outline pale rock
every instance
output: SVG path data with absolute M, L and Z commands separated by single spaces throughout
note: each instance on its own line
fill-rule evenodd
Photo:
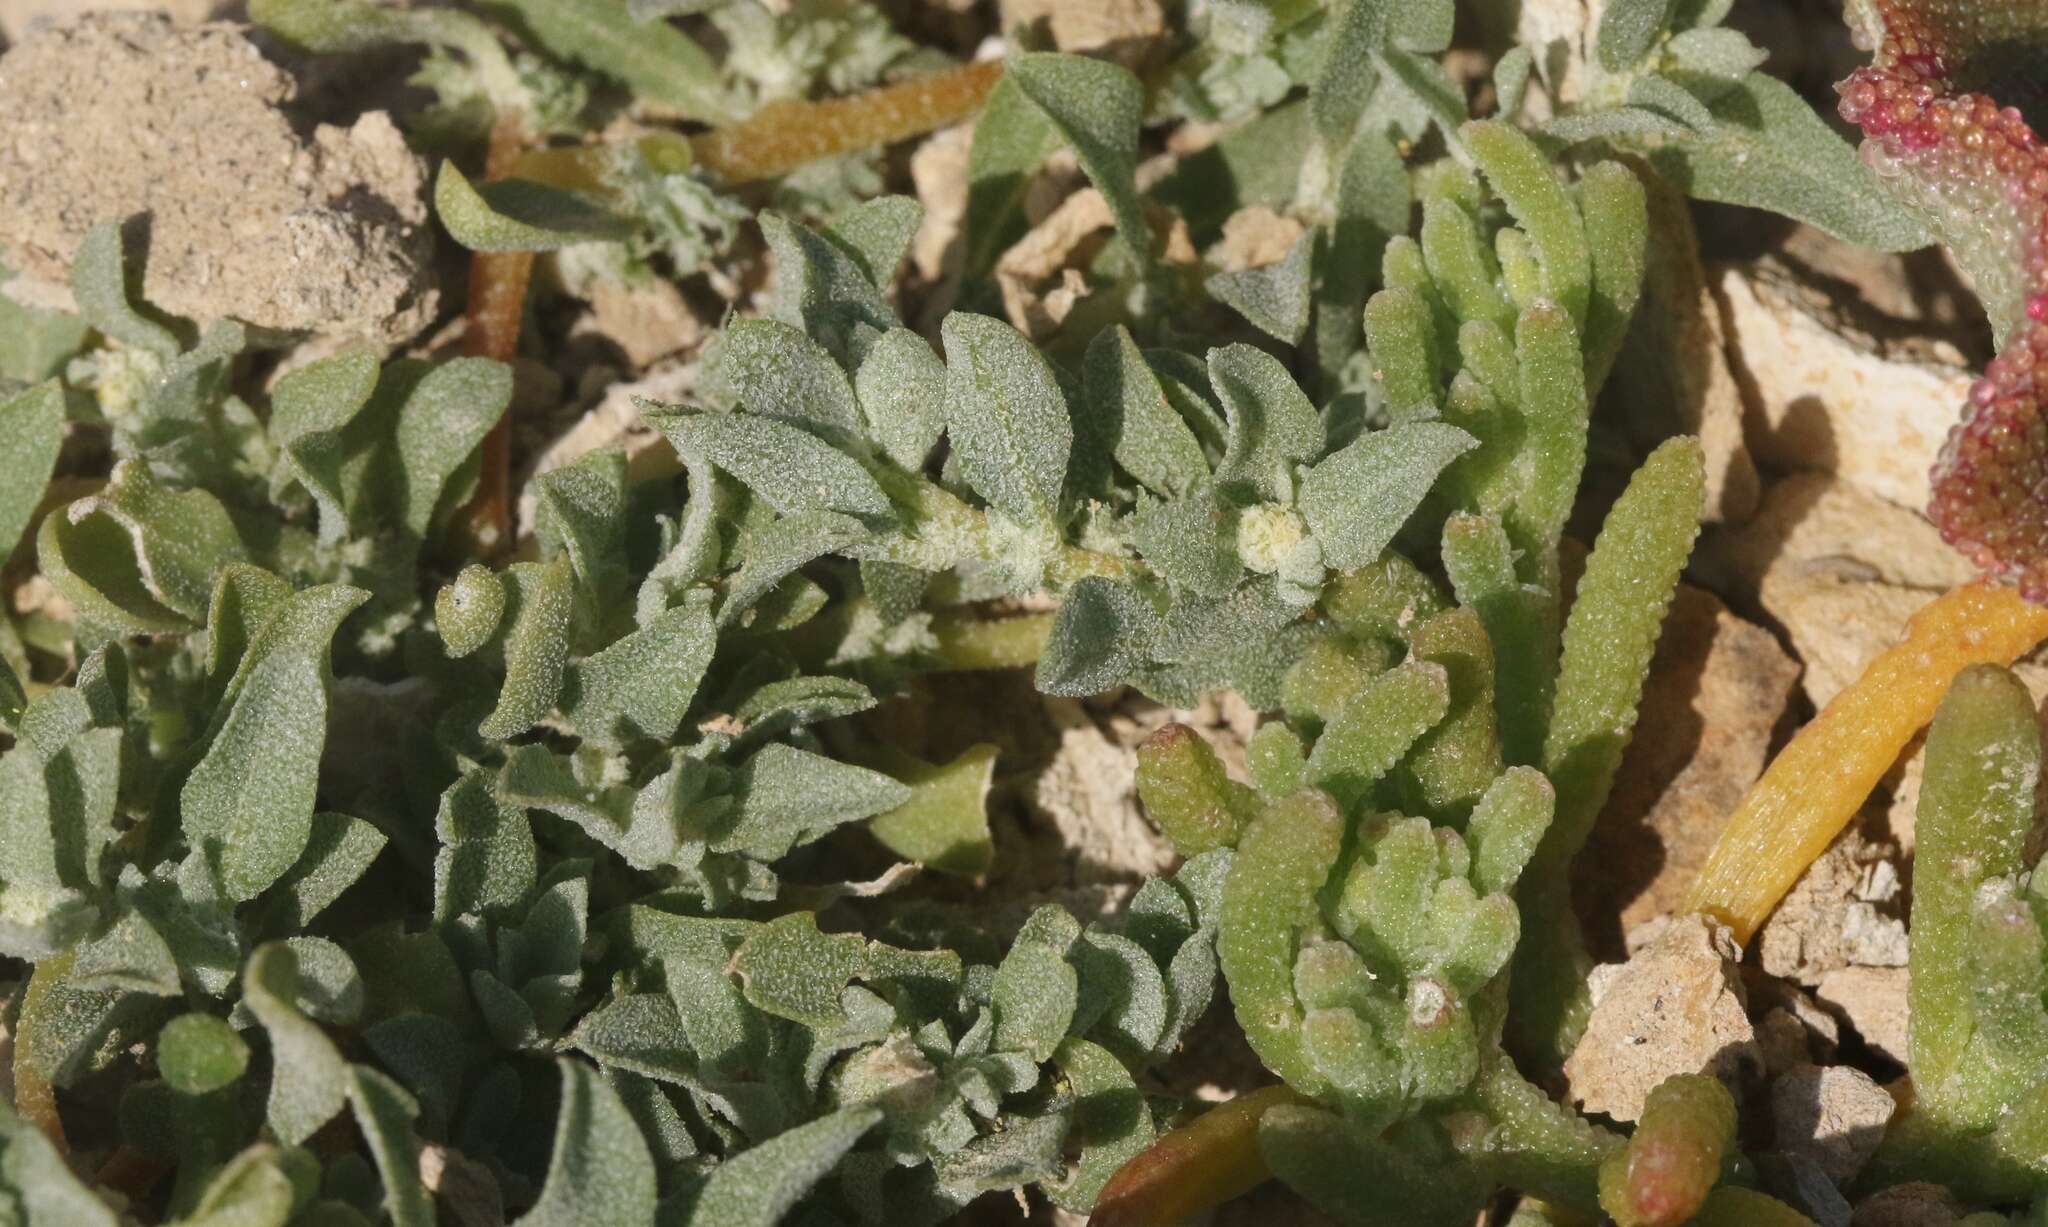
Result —
M 1856 680 L 1875 657 L 1898 641 L 1910 616 L 1940 594 L 1933 590 L 1897 586 L 1879 581 L 1866 567 L 1840 559 L 1820 559 L 1802 564 L 1772 567 L 1761 583 L 1758 596 L 1765 610 L 1785 627 L 1795 653 L 1805 665 L 1803 688 L 1816 708 L 1824 707 L 1837 693 Z
M 1652 918 L 1682 910 L 1684 898 L 1726 820 L 1764 768 L 1774 732 L 1785 710 L 1800 670 L 1770 633 L 1730 612 L 1711 593 L 1682 583 L 1670 609 L 1644 689 L 1639 728 L 1584 853 L 1574 860 L 1574 897 L 1594 948 L 1604 954 L 1639 948 L 1633 932 Z
M 1283 259 L 1306 230 L 1303 224 L 1264 205 L 1259 205 L 1237 210 L 1225 221 L 1221 239 L 1208 252 L 1208 262 L 1222 272 L 1235 272 L 1271 265 Z
M 1717 281 L 1737 377 L 1745 396 L 1748 446 L 1759 460 L 1789 468 L 1817 468 L 1832 472 L 1902 506 L 1919 507 L 1928 501 L 1928 469 L 1959 415 L 1975 373 L 1953 344 L 1868 330 L 1877 325 L 1863 312 L 1782 262 L 1768 259 L 1726 267 Z
M 613 278 L 597 278 L 575 292 L 589 304 L 589 311 L 572 325 L 568 334 L 571 341 L 588 335 L 615 344 L 633 371 L 642 371 L 662 359 L 700 347 L 708 336 L 709 328 L 685 300 L 675 282 L 662 278 L 649 278 L 636 284 Z
M 644 420 L 637 403 L 641 399 L 671 404 L 685 399 L 696 386 L 701 368 L 695 361 L 671 361 L 660 363 L 637 380 L 613 383 L 570 428 L 538 450 L 517 488 L 521 489 L 516 521 L 521 538 L 531 533 L 537 511 L 537 493 L 530 479 L 565 466 L 597 450 L 616 446 L 626 451 L 629 480 L 641 481 L 679 473 L 680 464 L 665 438 Z
M 1840 282 L 1856 302 L 1917 332 L 1947 340 L 1964 352 L 1989 346 L 1990 338 L 1981 303 L 1962 277 L 1945 248 L 1936 247 L 1910 253 L 1886 253 L 1839 239 L 1803 222 L 1794 227 L 1775 254 L 1807 279 Z M 1966 357 L 1988 359 L 1989 353 L 1966 353 Z M 1830 82 L 1847 75 L 1845 71 L 1828 78 Z
M 1777 1149 L 1809 1158 L 1837 1184 L 1846 1183 L 1862 1170 L 1877 1148 L 1896 1106 L 1890 1095 L 1864 1072 L 1849 1066 L 1804 1065 L 1779 1076 L 1770 1088 Z
M 1116 220 L 1108 202 L 1098 189 L 1087 187 L 1071 192 L 1033 223 L 1032 228 L 999 256 L 994 269 L 1006 316 L 1021 333 L 1040 340 L 1058 328 L 1077 303 L 1092 291 L 1081 268 L 1107 238 Z M 1176 216 L 1161 214 L 1160 258 L 1168 264 L 1191 264 L 1196 258 L 1185 223 Z M 1159 155 L 1140 164 L 1135 177 L 1139 192 L 1145 192 L 1171 171 L 1175 161 L 1171 155 Z
M 999 0 L 1003 28 L 1008 31 L 1042 22 L 1049 28 L 1055 48 L 1063 52 L 1095 55 L 1135 68 L 1148 62 L 1164 47 L 1168 33 L 1165 9 L 1159 0 Z
M 1563 1068 L 1570 1099 L 1588 1111 L 1605 1113 L 1625 1122 L 1639 1118 L 1646 1094 L 1670 1075 L 1708 1073 L 1729 1081 L 1762 1068 L 1762 1058 L 1746 1010 L 1736 963 L 1738 952 L 1728 929 L 1704 917 L 1690 914 L 1673 919 L 1652 943 L 1607 977 L 1581 1040 Z
M 945 129 L 922 141 L 912 155 L 909 168 L 916 195 L 924 212 L 911 246 L 911 263 L 918 276 L 926 282 L 938 282 L 957 275 L 961 258 L 959 243 L 967 200 L 967 171 L 973 133 L 972 124 Z
M 1908 970 L 1901 967 L 1842 967 L 1823 974 L 1814 990 L 1815 998 L 1825 1005 L 1841 1011 L 1851 1027 L 1874 1050 L 1902 1064 L 1906 1062 L 1909 1045 Z
M 1756 958 L 1766 972 L 1808 985 L 1818 984 L 1827 973 L 1846 966 L 1904 967 L 1908 936 L 1902 919 L 1903 901 L 1896 864 L 1901 855 L 1897 846 L 1858 824 L 1849 827 L 1807 868 L 1756 935 Z
M 27 37 L 38 27 L 57 24 L 88 13 L 101 12 L 141 12 L 160 13 L 181 24 L 196 24 L 236 6 L 231 0 L 0 0 L 0 41 L 15 43 Z
M 1820 471 L 1792 473 L 1770 485 L 1752 519 L 1736 528 L 1709 528 L 1703 535 L 1693 561 L 1693 573 L 1712 586 L 1725 591 L 1756 590 L 1773 569 L 1822 560 L 1844 560 L 1889 585 L 1939 591 L 1973 580 L 1978 572 L 1969 561 L 1942 541 L 1938 530 L 1918 511 L 1881 499 L 1849 481 Z
M 1766 973 L 1754 960 L 1743 964 L 1744 983 L 1751 1014 L 1757 1018 L 1758 1041 L 1765 1057 L 1767 1070 L 1774 1075 L 1796 1065 L 1831 1062 L 1840 1044 L 1841 1023 L 1796 982 Z
M 1593 34 L 1605 5 L 1604 0 L 1523 0 L 1519 8 L 1514 40 L 1533 49 L 1538 76 L 1559 108 L 1571 106 L 1583 98 L 1591 73 L 1588 62 Z
M 1134 882 L 1169 871 L 1178 858 L 1171 845 L 1143 815 L 1135 790 L 1136 752 L 1104 732 L 1079 701 L 1048 697 L 1044 708 L 1057 732 L 1058 744 L 1050 762 L 1036 780 L 1029 801 L 1034 812 L 1057 829 L 1077 883 Z
M 1924 1182 L 1911 1182 L 1880 1190 L 1858 1201 L 1852 1217 L 1852 1227 L 1952 1227 L 1962 1221 L 1963 1211 L 1954 1194 L 1941 1185 Z
M 272 329 L 313 331 L 392 344 L 418 333 L 435 315 L 425 167 L 384 112 L 368 112 L 347 128 L 321 125 L 305 136 L 287 112 L 296 88 L 285 72 L 266 60 L 240 27 L 223 24 L 179 26 L 158 14 L 104 13 L 37 30 L 0 60 L 0 242 L 20 275 L 5 284 L 9 296 L 39 305 L 68 305 L 70 261 L 92 226 L 107 219 L 147 218 L 143 295 L 156 308 L 202 321 L 233 318 Z
M 1089 187 L 1071 195 L 999 257 L 994 270 L 1006 314 L 1014 327 L 1027 336 L 1043 337 L 1060 326 L 1076 301 L 1086 294 L 1086 283 L 1068 263 L 1097 245 L 1114 220 L 1109 205 L 1100 192 Z M 1057 282 L 1050 291 L 1042 287 L 1048 279 Z

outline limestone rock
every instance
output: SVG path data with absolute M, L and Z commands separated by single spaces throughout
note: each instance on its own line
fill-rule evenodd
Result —
M 423 166 L 383 112 L 370 112 L 346 129 L 323 125 L 302 136 L 287 113 L 295 86 L 235 25 L 180 27 L 160 15 L 110 12 L 39 30 L 0 61 L 0 239 L 21 276 L 7 283 L 10 295 L 46 305 L 67 305 L 70 260 L 89 230 L 99 222 L 134 220 L 147 237 L 143 296 L 159 309 L 205 322 L 230 317 L 273 329 L 311 331 L 393 344 L 418 332 L 433 317 L 436 295 L 428 281 L 431 240 Z
M 1118 898 L 1146 877 L 1169 871 L 1178 859 L 1170 844 L 1144 816 L 1135 792 L 1136 751 L 1104 731 L 1081 702 L 1048 697 L 1044 707 L 1058 738 L 1050 761 L 1037 776 L 1025 801 L 1034 817 L 1057 833 L 1061 856 L 1074 883 L 1081 887 L 1114 887 Z
M 942 130 L 923 141 L 912 154 L 909 170 L 923 215 L 911 247 L 911 264 L 919 278 L 935 283 L 957 272 L 960 259 L 959 242 L 967 201 L 967 171 L 973 131 L 971 124 Z
M 1724 591 L 1755 590 L 1772 570 L 1822 560 L 1843 560 L 1886 584 L 1940 591 L 1976 578 L 1976 567 L 1941 540 L 1938 530 L 1917 511 L 1883 500 L 1851 482 L 1823 472 L 1793 473 L 1771 485 L 1752 519 L 1737 528 L 1711 528 L 1704 533 L 1694 559 L 1693 572 L 1711 586 Z
M 1747 1013 L 1735 962 L 1738 953 L 1727 928 L 1700 915 L 1674 917 L 1652 943 L 1595 984 L 1595 1003 L 1585 1033 L 1563 1068 L 1570 1099 L 1590 1112 L 1602 1112 L 1624 1121 L 1637 1120 L 1648 1092 L 1671 1074 L 1710 1073 L 1727 1081 L 1762 1068 L 1762 1059 Z
M 1575 860 L 1575 898 L 1596 950 L 1619 954 L 1620 938 L 1654 917 L 1678 911 L 1725 820 L 1760 773 L 1799 671 L 1771 634 L 1735 615 L 1704 590 L 1681 584 L 1653 660 L 1635 737 L 1586 852 Z
M 1867 569 L 1839 560 L 1824 559 L 1799 565 L 1774 567 L 1763 579 L 1759 595 L 1764 608 L 1787 629 L 1794 651 L 1805 664 L 1803 687 L 1817 709 L 1855 680 L 1874 657 L 1898 641 L 1908 617 L 1939 594 L 1927 589 L 1902 587 L 1877 581 Z
M 92 12 L 159 12 L 185 25 L 202 22 L 234 6 L 231 0 L 0 0 L 0 38 L 9 43 L 20 42 L 38 27 L 58 24 Z
M 1904 899 L 1897 864 L 1900 857 L 1898 846 L 1861 827 L 1852 824 L 1807 869 L 1757 934 L 1756 956 L 1764 971 L 1809 985 L 1817 984 L 1829 971 L 1848 966 L 1904 967 L 1907 959 L 1907 935 L 1903 920 Z
M 1606 0 L 1525 0 L 1520 6 L 1514 35 L 1517 42 L 1532 47 L 1541 82 L 1558 105 L 1571 105 L 1582 99 L 1589 80 L 1589 45 Z M 1541 119 L 1552 109 L 1546 106 Z
M 1853 1178 L 1875 1152 L 1897 1104 L 1868 1074 L 1852 1067 L 1807 1065 L 1787 1072 L 1772 1083 L 1771 1100 L 1777 1149 L 1809 1157 L 1838 1185 Z
M 1267 266 L 1283 259 L 1306 229 L 1301 222 L 1260 205 L 1235 211 L 1225 222 L 1221 239 L 1209 252 L 1209 260 L 1219 271 L 1232 272 Z
M 1928 495 L 1928 471 L 1963 406 L 1974 372 L 1954 345 L 1873 329 L 1883 325 L 1784 263 L 1767 259 L 1724 269 L 1717 283 L 1747 415 L 1748 446 L 1759 460 L 1789 468 L 1817 468 L 1832 472 L 1904 507 L 1922 507 Z
M 1006 30 L 1043 22 L 1049 29 L 1055 48 L 1063 52 L 1096 55 L 1134 68 L 1146 63 L 1165 46 L 1168 34 L 1165 10 L 1159 0 L 1000 0 L 1002 23 Z
M 1824 973 L 1815 989 L 1815 997 L 1825 1005 L 1840 1010 L 1849 1023 L 1872 1049 L 1904 1064 L 1909 1048 L 1907 989 L 1910 975 L 1904 967 L 1845 967 Z

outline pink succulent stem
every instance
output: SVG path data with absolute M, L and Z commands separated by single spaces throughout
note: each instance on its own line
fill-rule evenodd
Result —
M 1901 188 L 1958 254 L 1995 319 L 2008 319 L 2000 353 L 1972 388 L 1962 415 L 1933 467 L 1929 514 L 1945 538 L 1993 577 L 2017 584 L 2029 601 L 2048 604 L 2048 386 L 2037 377 L 2048 364 L 2048 152 L 2019 110 L 1960 87 L 1972 52 L 1989 42 L 2048 31 L 2048 0 L 1876 0 L 1863 8 L 1876 40 L 1875 62 L 1839 84 L 1841 115 L 1864 131 L 1864 157 Z

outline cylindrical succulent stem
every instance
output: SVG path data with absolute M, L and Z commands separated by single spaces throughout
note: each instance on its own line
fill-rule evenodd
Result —
M 1737 1117 L 1732 1096 L 1719 1081 L 1707 1075 L 1676 1075 L 1659 1084 L 1647 1097 L 1638 1127 L 1624 1150 L 1603 1163 L 1600 1173 L 1600 1202 L 1619 1227 L 1677 1227 L 1695 1216 L 1720 1178 L 1726 1153 L 1732 1141 Z
M 1902 641 L 1879 656 L 1785 747 L 1729 819 L 1693 887 L 1688 906 L 1723 919 L 1743 942 L 1753 935 L 1784 894 L 1849 821 L 1913 735 L 1926 725 L 1958 672 L 1973 663 L 2007 664 L 2048 636 L 2048 609 L 2028 603 L 2015 588 L 1981 583 L 1956 589 L 1922 607 L 1909 621 Z

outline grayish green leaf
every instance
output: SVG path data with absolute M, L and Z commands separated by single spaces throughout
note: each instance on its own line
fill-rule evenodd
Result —
M 1026 527 L 1049 527 L 1056 522 L 1074 433 L 1069 412 L 1054 372 L 1039 351 L 1009 325 L 993 318 L 956 311 L 946 316 L 941 329 L 947 361 L 947 420 L 955 457 L 968 484 L 997 510 Z
M 1234 309 L 1250 323 L 1286 345 L 1299 344 L 1309 325 L 1312 290 L 1311 260 L 1315 246 L 1314 232 L 1308 232 L 1298 239 L 1281 261 L 1261 267 L 1215 274 L 1204 283 L 1210 295 Z
M 716 647 L 716 631 L 707 600 L 697 599 L 663 612 L 647 624 L 593 655 L 569 665 L 561 706 L 582 737 L 603 742 L 643 737 L 666 741 L 676 733 Z
M 1018 90 L 1042 111 L 1073 150 L 1092 183 L 1108 202 L 1119 233 L 1142 263 L 1150 264 L 1153 245 L 1135 183 L 1138 135 L 1143 108 L 1143 89 L 1132 72 L 1110 61 L 1074 55 L 1029 52 L 1009 59 L 1004 78 L 1015 81 Z
M 1698 198 L 1770 210 L 1810 223 L 1845 241 L 1888 251 L 1914 250 L 1932 241 L 1926 230 L 1899 207 L 1857 155 L 1790 87 L 1764 74 L 1752 72 L 1709 106 L 1716 121 L 1710 133 L 1641 146 L 1654 167 L 1677 187 Z
M 893 328 L 878 338 L 854 376 L 857 399 L 867 421 L 867 430 L 890 460 L 911 472 L 921 470 L 945 427 L 946 366 L 921 337 L 906 328 Z
M 735 805 L 733 824 L 711 844 L 713 851 L 742 851 L 758 860 L 771 861 L 787 853 L 792 846 L 833 826 L 870 817 L 905 803 L 911 789 L 882 773 L 846 764 L 779 742 L 764 746 L 734 772 L 733 794 Z
M 750 611 L 800 567 L 827 554 L 846 551 L 872 538 L 873 534 L 857 520 L 830 511 L 810 510 L 778 519 L 747 538 L 744 564 L 734 576 L 718 617 L 719 626 L 750 625 Z M 815 611 L 814 607 L 794 621 L 801 621 Z
M 1225 408 L 1229 426 L 1227 450 L 1215 473 L 1219 487 L 1244 482 L 1269 499 L 1284 499 L 1292 490 L 1294 467 L 1314 457 L 1324 446 L 1323 424 L 1310 401 L 1276 358 L 1248 345 L 1236 344 L 1212 350 L 1207 357 L 1211 384 Z
M 1167 581 L 1204 595 L 1223 596 L 1232 590 L 1245 571 L 1236 547 L 1237 510 L 1204 485 L 1174 499 L 1142 501 L 1130 520 L 1130 540 L 1143 559 Z
M 244 546 L 220 500 L 203 490 L 173 490 L 162 483 L 140 459 L 119 462 L 107 486 L 98 494 L 75 501 L 45 519 L 63 518 L 71 530 L 60 538 L 67 556 L 82 565 L 113 547 L 113 535 L 125 538 L 135 579 L 145 591 L 148 604 L 139 604 L 106 584 L 96 585 L 108 598 L 136 608 L 136 616 L 152 618 L 151 604 L 171 611 L 194 624 L 204 622 L 212 596 L 215 574 L 223 565 L 245 559 Z M 73 553 L 71 544 L 104 540 L 106 545 Z M 107 557 L 99 563 L 108 575 L 121 560 Z M 87 524 L 90 519 L 103 520 L 104 528 Z
M 823 934 L 817 927 L 815 913 L 794 911 L 772 920 L 749 935 L 734 954 L 731 967 L 740 976 L 746 1000 L 765 1012 L 815 1028 L 831 1028 L 847 1019 L 841 1003 L 842 990 L 866 967 L 865 942 L 858 934 Z
M 1067 592 L 1041 655 L 1034 680 L 1039 690 L 1052 695 L 1083 696 L 1101 692 L 1126 680 L 1144 660 L 1160 629 L 1159 613 L 1145 597 L 1129 586 L 1096 575 L 1082 578 Z
M 131 285 L 140 283 L 139 271 L 131 282 L 120 223 L 109 221 L 95 226 L 81 243 L 72 265 L 72 288 L 81 315 L 101 333 L 130 347 L 146 351 L 168 362 L 184 348 L 175 332 L 138 311 L 131 298 Z
M 385 846 L 388 838 L 372 824 L 344 814 L 324 812 L 313 814 L 308 842 L 297 862 L 278 882 L 268 904 L 273 924 L 285 931 L 298 931 L 361 877 Z
M 1022 933 L 998 968 L 992 989 L 992 1003 L 995 1014 L 994 1046 L 999 1050 L 1022 1052 L 1038 1063 L 1050 1059 L 1067 1034 L 1078 1004 L 1079 975 L 1057 946 L 1028 939 Z
M 539 1200 L 513 1227 L 653 1227 L 656 1199 L 656 1172 L 647 1143 L 621 1098 L 590 1066 L 567 1058 L 556 1061 L 563 1083 L 553 1153 Z
M 730 382 L 746 412 L 823 430 L 827 438 L 843 440 L 859 436 L 861 419 L 852 384 L 829 352 L 795 326 L 777 319 L 754 318 L 735 321 L 726 331 L 717 359 L 719 376 Z
M 65 432 L 65 409 L 62 385 L 53 378 L 0 400 L 0 439 L 7 439 L 10 459 L 0 479 L 0 562 L 13 552 L 29 525 L 54 468 Z
M 623 83 L 636 95 L 671 109 L 689 119 L 725 123 L 740 118 L 721 87 L 719 69 L 708 53 L 680 29 L 665 22 L 636 22 L 629 19 L 626 0 L 504 0 L 548 51 Z
M 271 885 L 299 859 L 311 833 L 319 763 L 326 736 L 328 646 L 343 619 L 368 599 L 368 592 L 340 585 L 326 585 L 295 594 L 259 631 L 241 661 L 205 739 L 206 751 L 185 781 L 178 800 L 184 833 L 195 850 L 202 852 L 230 899 L 251 899 Z
M 373 1068 L 354 1064 L 348 1068 L 347 1096 L 374 1160 L 383 1186 L 382 1207 L 394 1227 L 434 1227 L 436 1211 L 420 1177 L 419 1143 L 411 1125 L 419 1111 L 416 1101 L 391 1078 Z
M 224 1018 L 211 1014 L 194 1012 L 180 1015 L 165 1025 L 158 1034 L 157 1065 L 170 1087 L 186 1095 L 204 1094 L 236 1082 L 248 1066 L 249 1048 Z
M 864 1105 L 845 1108 L 782 1133 L 714 1167 L 689 1216 L 688 1227 L 776 1227 L 812 1187 L 817 1184 L 883 1115 L 879 1107 Z
M 999 255 L 1023 231 L 1023 197 L 1035 170 L 1061 143 L 1060 134 L 1044 111 L 1024 91 L 1021 85 L 1006 72 L 987 96 L 974 129 L 967 170 L 967 201 L 965 213 L 964 272 L 969 278 L 986 276 Z
M 843 211 L 828 228 L 827 234 L 852 252 L 877 290 L 889 289 L 923 219 L 923 209 L 914 198 L 892 194 L 860 202 Z
M 449 657 L 458 659 L 473 653 L 488 643 L 498 630 L 508 603 L 505 584 L 497 573 L 478 563 L 470 563 L 437 594 L 435 602 L 436 625 Z
M 1088 348 L 1084 369 L 1087 410 L 1110 445 L 1117 464 L 1146 487 L 1162 495 L 1176 495 L 1209 477 L 1208 460 L 1194 431 L 1169 401 L 1158 376 L 1151 368 L 1127 329 L 1121 325 L 1098 333 Z
M 504 573 L 510 598 L 510 627 L 505 636 L 506 676 L 495 708 L 478 726 L 482 735 L 499 741 L 530 730 L 552 711 L 560 691 L 567 660 L 569 625 L 573 601 L 573 576 L 566 559 L 558 559 L 551 563 L 515 563 Z
M 1674 0 L 1610 0 L 1601 13 L 1594 45 L 1599 64 L 1609 71 L 1619 73 L 1634 67 L 1648 52 L 1667 27 Z
M 783 514 L 824 511 L 869 518 L 885 518 L 892 506 L 869 472 L 850 456 L 801 427 L 776 418 L 748 414 L 680 413 L 660 416 L 655 422 L 679 450 L 705 457 L 740 480 Z
M 260 946 L 249 960 L 243 976 L 243 1000 L 270 1035 L 275 1069 L 286 1072 L 272 1077 L 266 1114 L 271 1127 L 286 1145 L 300 1145 L 342 1108 L 350 1085 L 349 1069 L 331 1040 L 293 1004 L 300 988 L 296 953 L 282 942 Z
M 1462 430 L 1441 422 L 1410 422 L 1367 434 L 1315 465 L 1303 477 L 1299 505 L 1303 516 L 1322 547 L 1325 562 L 1339 570 L 1352 570 L 1376 559 L 1431 489 L 1440 473 L 1454 460 L 1476 445 L 1476 440 Z
M 434 187 L 434 212 L 457 242 L 473 251 L 547 251 L 586 242 L 623 239 L 631 230 L 625 221 L 574 193 L 533 181 L 507 178 L 474 185 L 450 160 L 442 162 Z
M 12 1196 L 22 1227 L 119 1227 L 120 1217 L 78 1179 L 60 1152 L 40 1130 L 17 1115 L 11 1107 L 0 1107 L 0 1183 Z
M 482 914 L 512 908 L 525 898 L 536 880 L 537 849 L 526 815 L 496 798 L 489 772 L 479 769 L 465 774 L 442 795 L 435 822 L 440 847 L 435 859 L 435 919 L 445 921 L 470 913 Z

